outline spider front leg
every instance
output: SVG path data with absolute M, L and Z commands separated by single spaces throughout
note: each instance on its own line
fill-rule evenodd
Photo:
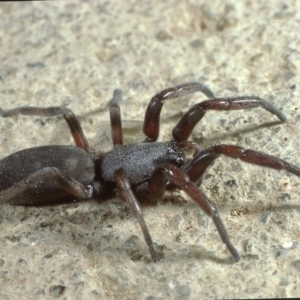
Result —
M 206 169 L 217 158 L 222 154 L 229 157 L 237 159 L 238 158 L 245 162 L 266 167 L 272 168 L 278 170 L 285 170 L 296 175 L 300 177 L 300 168 L 289 163 L 277 157 L 261 152 L 243 148 L 243 147 L 232 145 L 218 145 L 209 148 L 196 154 L 194 158 L 186 165 L 181 168 L 184 173 L 186 173 L 193 182 L 198 182 Z
M 236 261 L 240 261 L 240 256 L 238 252 L 232 244 L 230 240 L 226 230 L 215 206 L 211 203 L 207 196 L 195 185 L 183 171 L 176 167 L 172 165 L 168 165 L 166 166 L 157 168 L 154 172 L 149 182 L 149 194 L 151 192 L 153 197 L 160 197 L 163 192 L 165 183 L 168 180 L 187 193 L 194 201 L 198 203 L 208 216 L 210 216 L 215 224 L 221 238 L 226 245 L 227 248 Z M 161 181 L 161 184 L 154 189 L 155 183 Z
M 153 263 L 158 261 L 158 256 L 156 251 L 154 248 L 153 242 L 151 237 L 146 223 L 144 219 L 142 211 L 138 202 L 131 189 L 130 183 L 128 179 L 124 170 L 122 169 L 118 169 L 115 174 L 117 190 L 118 194 L 129 206 L 131 211 L 134 215 L 138 221 L 142 230 L 146 243 L 148 246 Z
M 252 108 L 261 107 L 265 109 L 271 113 L 275 115 L 283 122 L 287 120 L 284 114 L 277 109 L 274 105 L 270 103 L 265 100 L 258 97 L 246 97 L 226 98 L 219 98 L 207 100 L 199 103 L 195 105 L 184 115 L 176 126 L 173 130 L 172 134 L 174 139 L 178 142 L 182 142 L 187 140 L 196 125 L 202 118 L 207 111 L 208 110 L 216 110 L 220 111 L 225 110 L 231 110 L 248 109 Z
M 174 87 L 168 88 L 154 95 L 150 101 L 147 108 L 144 120 L 143 130 L 145 135 L 147 136 L 146 141 L 149 142 L 154 142 L 157 140 L 159 133 L 159 122 L 161 110 L 163 106 L 163 101 L 168 99 L 172 99 L 186 95 L 192 93 L 200 91 L 205 94 L 209 98 L 214 98 L 213 94 L 209 88 L 203 84 L 198 82 L 191 82 L 189 83 L 185 83 Z
M 18 114 L 29 115 L 44 116 L 49 117 L 53 116 L 62 115 L 68 125 L 76 145 L 77 146 L 87 151 L 89 150 L 89 146 L 86 138 L 83 132 L 79 122 L 73 112 L 68 108 L 64 106 L 42 107 L 38 107 L 24 106 L 22 107 L 18 107 L 10 110 L 4 111 L 0 108 L 0 116 L 7 117 Z

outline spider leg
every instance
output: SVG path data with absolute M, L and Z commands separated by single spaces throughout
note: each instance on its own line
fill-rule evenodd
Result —
M 283 169 L 300 177 L 300 168 L 289 163 L 277 157 L 261 152 L 243 148 L 243 147 L 232 145 L 219 145 L 208 148 L 196 154 L 194 158 L 187 164 L 180 169 L 189 176 L 190 180 L 194 182 L 198 182 L 201 177 L 208 166 L 217 158 L 222 154 L 229 157 L 237 159 L 238 158 L 245 162 L 254 164 L 279 170 L 283 170 Z
M 112 134 L 112 138 L 114 146 L 118 144 L 121 145 L 123 144 L 123 140 L 122 127 L 120 109 L 120 104 L 122 101 L 122 91 L 118 89 L 117 88 L 114 92 L 113 98 L 110 107 L 110 119 Z
M 168 88 L 159 92 L 153 96 L 148 105 L 145 115 L 143 129 L 145 135 L 147 136 L 146 141 L 149 142 L 154 142 L 157 140 L 159 133 L 159 122 L 161 110 L 163 106 L 163 101 L 169 99 L 180 97 L 185 95 L 199 91 L 203 93 L 209 98 L 214 98 L 213 94 L 208 87 L 201 83 L 197 82 L 188 82 L 190 83 L 185 83 L 177 86 Z
M 122 169 L 118 169 L 115 174 L 116 180 L 117 191 L 119 196 L 128 204 L 132 212 L 138 221 L 141 227 L 146 243 L 148 246 L 153 263 L 158 261 L 157 251 L 154 248 L 152 239 L 148 230 L 148 228 L 143 216 L 143 214 L 139 204 L 131 189 L 130 183 L 128 179 L 124 170 Z
M 0 108 L 0 116 L 4 117 L 8 117 L 16 114 L 31 115 L 44 116 L 49 117 L 58 115 L 62 115 L 68 125 L 76 145 L 77 146 L 87 151 L 89 150 L 89 146 L 86 138 L 83 132 L 79 122 L 73 112 L 68 108 L 64 106 L 42 107 L 22 106 L 24 107 L 18 107 L 10 110 L 4 111 Z
M 139 185 L 134 188 L 134 192 L 138 199 L 145 199 L 151 202 L 156 202 L 162 198 L 165 189 L 171 190 L 175 188 L 174 184 L 169 185 L 166 176 L 162 172 L 161 167 L 157 167 L 152 173 L 148 181 Z M 177 145 L 181 148 L 189 147 L 192 148 L 194 152 L 194 156 L 200 152 L 200 147 L 197 143 L 190 141 L 185 141 Z M 185 170 L 183 169 L 190 164 L 191 160 L 189 160 L 184 163 L 184 165 L 180 167 L 181 170 Z
M 64 191 L 74 196 L 78 199 L 87 199 L 92 197 L 93 191 L 92 186 L 86 186 L 86 187 L 79 182 L 70 177 L 66 175 L 60 170 L 54 167 L 46 167 L 32 174 L 26 178 L 18 182 L 9 188 L 0 192 L 0 203 L 18 204 L 22 205 L 27 204 L 34 204 L 43 202 L 42 194 L 49 195 L 49 189 L 53 195 L 53 198 L 62 196 L 66 196 L 65 195 Z M 38 188 L 39 183 L 40 184 L 45 187 L 45 183 L 48 180 L 53 182 L 48 182 L 48 190 L 45 191 L 43 187 Z M 50 200 L 48 196 L 45 200 L 46 201 Z M 60 190 L 57 190 L 57 187 L 60 187 Z M 57 186 L 54 190 L 55 183 Z
M 249 109 L 252 108 L 261 107 L 265 109 L 276 116 L 283 122 L 287 121 L 285 115 L 281 112 L 271 103 L 265 100 L 258 97 L 246 97 L 226 98 L 220 98 L 210 99 L 199 103 L 193 106 L 181 119 L 178 124 L 174 128 L 172 133 L 173 137 L 177 142 L 181 142 L 187 140 L 195 126 L 202 118 L 207 111 L 208 110 L 220 110 L 218 111 L 227 110 Z
M 163 194 L 164 191 L 167 185 L 168 181 L 165 175 L 162 170 L 162 167 L 157 167 L 152 173 L 148 183 L 148 195 L 149 199 L 154 200 L 158 200 L 162 198 Z
M 226 245 L 227 248 L 236 261 L 240 261 L 240 256 L 238 252 L 233 245 L 232 245 L 226 230 L 216 208 L 210 201 L 206 195 L 189 179 L 188 175 L 178 168 L 172 165 L 168 165 L 161 168 L 159 172 L 163 173 L 166 179 L 170 181 L 181 189 L 185 191 L 195 202 L 197 202 L 206 213 L 207 215 L 211 217 L 216 226 L 220 236 L 223 241 Z

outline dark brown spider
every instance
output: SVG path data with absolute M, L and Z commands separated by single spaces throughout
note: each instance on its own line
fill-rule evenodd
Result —
M 144 142 L 127 145 L 123 145 L 122 127 L 119 106 L 123 95 L 119 89 L 115 91 L 110 107 L 110 117 L 114 147 L 110 152 L 92 155 L 89 150 L 89 146 L 78 121 L 71 110 L 63 106 L 42 108 L 25 106 L 6 111 L 0 109 L 0 113 L 4 118 L 17 114 L 47 116 L 62 115 L 67 123 L 77 146 L 67 146 L 51 145 L 26 149 L 13 154 L 0 161 L 0 203 L 28 205 L 73 198 L 84 199 L 95 197 L 102 199 L 117 195 L 127 203 L 140 224 L 146 242 L 149 248 L 152 260 L 156 262 L 158 257 L 140 207 L 136 197 L 143 195 L 149 199 L 160 199 L 166 187 L 171 190 L 176 187 L 185 191 L 213 220 L 223 241 L 236 261 L 240 260 L 240 255 L 231 243 L 227 233 L 216 208 L 202 191 L 196 186 L 200 181 L 205 170 L 221 154 L 247 162 L 279 170 L 284 169 L 300 177 L 300 169 L 281 159 L 267 154 L 233 145 L 217 145 L 201 151 L 196 143 L 187 141 L 194 127 L 208 110 L 230 110 L 254 108 L 260 106 L 277 116 L 282 122 L 286 121 L 285 116 L 272 104 L 260 98 L 254 97 L 215 98 L 212 92 L 203 84 L 196 82 L 191 82 L 166 89 L 156 94 L 151 100 L 147 108 L 143 127 L 146 138 Z M 164 100 L 175 98 L 201 90 L 210 99 L 194 105 L 181 119 L 173 130 L 173 140 L 168 142 L 156 142 L 159 134 L 159 119 Z M 194 146 L 196 152 L 192 159 L 187 159 L 182 149 L 190 145 Z

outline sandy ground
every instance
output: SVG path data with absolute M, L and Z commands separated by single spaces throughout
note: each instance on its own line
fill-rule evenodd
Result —
M 77 114 L 92 148 L 104 151 L 111 149 L 110 127 L 107 105 L 115 88 L 121 88 L 124 93 L 122 116 L 126 143 L 143 140 L 142 128 L 144 112 L 151 97 L 164 88 L 188 81 L 199 81 L 208 85 L 218 97 L 257 95 L 275 104 L 288 118 L 288 123 L 280 123 L 275 116 L 261 108 L 227 112 L 209 111 L 194 130 L 190 140 L 198 142 L 203 148 L 222 143 L 236 144 L 275 155 L 300 166 L 300 110 L 299 77 L 300 60 L 299 43 L 300 1 L 281 1 L 273 0 L 266 3 L 251 1 L 167 1 L 90 1 L 64 1 L 0 3 L 0 106 L 5 109 L 23 105 L 49 106 L 66 104 Z M 229 298 L 294 297 L 300 295 L 300 178 L 290 174 L 248 164 L 222 156 L 206 173 L 202 188 L 218 209 L 233 243 L 241 254 L 241 261 L 235 264 L 220 239 L 213 223 L 192 200 L 180 192 L 166 196 L 160 205 L 143 206 L 145 219 L 162 259 L 157 263 L 151 263 L 149 253 L 138 224 L 124 203 L 116 198 L 100 204 L 96 201 L 48 207 L 15 207 L 7 205 L 0 206 L 0 299 L 192 299 Z M 0 120 L 1 132 L 0 158 L 25 148 L 47 144 L 74 144 L 63 119 L 18 116 Z M 171 139 L 171 129 L 190 106 L 206 98 L 199 93 L 165 103 L 162 113 L 161 141 Z

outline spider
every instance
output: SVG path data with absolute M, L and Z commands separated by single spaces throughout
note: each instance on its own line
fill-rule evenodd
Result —
M 36 147 L 23 150 L 10 155 L 0 161 L 0 204 L 7 203 L 21 205 L 35 205 L 47 202 L 54 203 L 59 200 L 72 199 L 86 199 L 93 198 L 106 199 L 117 195 L 127 203 L 131 211 L 138 220 L 153 262 L 158 261 L 158 256 L 137 199 L 145 196 L 148 200 L 160 198 L 165 189 L 172 190 L 177 187 L 182 190 L 204 210 L 206 214 L 212 218 L 222 240 L 236 262 L 240 260 L 240 254 L 232 244 L 216 208 L 199 188 L 203 174 L 209 165 L 221 155 L 223 155 L 250 163 L 279 170 L 284 169 L 300 177 L 299 168 L 279 158 L 260 152 L 233 145 L 216 145 L 201 151 L 200 146 L 188 139 L 195 126 L 208 110 L 229 110 L 246 109 L 261 107 L 278 117 L 284 123 L 287 118 L 272 104 L 258 97 L 215 98 L 210 89 L 202 83 L 196 82 L 189 82 L 162 90 L 153 96 L 148 105 L 145 116 L 143 130 L 146 138 L 143 142 L 123 145 L 123 139 L 120 108 L 122 93 L 120 89 L 115 90 L 113 97 L 110 103 L 110 120 L 112 133 L 113 149 L 105 153 L 99 152 L 92 154 L 85 136 L 77 119 L 71 110 L 65 106 L 41 107 L 24 106 L 5 111 L 0 108 L 0 115 L 7 117 L 17 114 L 45 116 L 53 116 L 62 115 L 68 125 L 76 145 L 52 145 Z M 189 109 L 172 131 L 173 140 L 165 142 L 157 142 L 159 134 L 160 114 L 165 101 L 199 91 L 210 99 L 200 102 Z M 194 156 L 189 159 L 185 157 L 184 147 L 194 147 Z

